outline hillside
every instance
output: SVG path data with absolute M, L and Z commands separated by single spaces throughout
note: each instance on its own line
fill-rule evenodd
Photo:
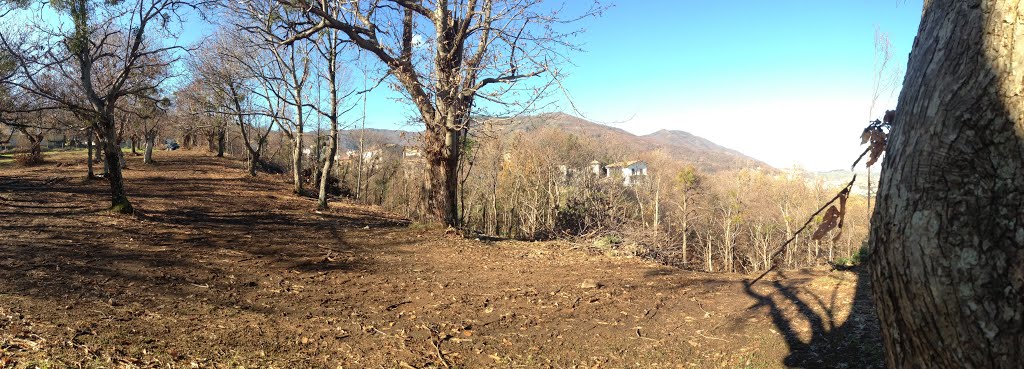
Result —
M 0 260 L 0 368 L 122 367 L 127 368 L 231 367 L 290 368 L 682 368 L 881 367 L 881 344 L 867 280 L 852 271 L 809 270 L 772 274 L 755 286 L 744 283 L 745 275 L 699 273 L 663 266 L 650 261 L 601 253 L 587 245 L 561 242 L 479 241 L 389 216 L 374 209 L 337 201 L 329 211 L 316 211 L 313 200 L 293 196 L 283 177 L 247 177 L 240 162 L 190 151 L 160 152 L 155 166 L 142 165 L 139 157 L 129 157 L 125 180 L 140 213 L 127 217 L 104 211 L 107 191 L 104 181 L 83 181 L 84 163 L 82 152 L 50 156 L 48 164 L 30 168 L 0 167 Z
M 653 144 L 658 148 L 664 149 L 677 158 L 692 162 L 699 167 L 710 171 L 739 169 L 744 168 L 771 168 L 771 166 L 734 150 L 718 145 L 711 141 L 684 131 L 670 130 L 661 130 L 639 138 Z
M 665 151 L 674 159 L 691 163 L 705 171 L 718 171 L 760 167 L 771 168 L 769 165 L 731 149 L 723 147 L 711 141 L 684 131 L 662 130 L 643 136 L 634 135 L 622 129 L 596 123 L 563 113 L 551 113 L 521 119 L 509 124 L 508 130 L 530 131 L 544 127 L 554 127 L 569 133 L 603 142 L 610 146 L 621 147 L 624 151 L 636 154 L 660 149 Z
M 719 145 L 709 140 L 683 131 L 669 130 L 662 130 L 643 136 L 634 135 L 622 129 L 589 121 L 584 119 L 563 113 L 550 113 L 510 120 L 490 121 L 485 123 L 485 127 L 475 133 L 487 136 L 496 136 L 517 132 L 528 132 L 546 127 L 554 127 L 565 132 L 604 143 L 627 156 L 634 155 L 660 149 L 666 152 L 674 159 L 691 163 L 703 170 L 711 172 L 747 168 L 772 168 L 769 165 L 739 152 Z M 366 128 L 363 143 L 369 147 L 381 144 L 415 145 L 419 139 L 420 132 Z M 341 150 L 358 150 L 360 129 L 341 131 Z

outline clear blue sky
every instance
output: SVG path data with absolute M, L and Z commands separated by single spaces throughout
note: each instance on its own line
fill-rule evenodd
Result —
M 640 135 L 663 129 L 688 131 L 782 168 L 798 164 L 815 171 L 847 167 L 860 151 L 858 137 L 870 114 L 875 27 L 888 34 L 893 44 L 893 62 L 903 70 L 920 20 L 921 0 L 764 1 L 651 1 L 619 0 L 602 17 L 585 21 L 586 34 L 580 39 L 587 51 L 576 55 L 565 84 L 580 111 L 588 119 L 609 124 Z M 367 126 L 379 128 L 399 128 L 409 109 L 397 107 L 383 92 L 370 95 Z M 883 94 L 880 109 L 895 106 L 895 95 Z M 575 114 L 566 103 L 560 109 Z
M 893 44 L 893 62 L 903 70 L 920 18 L 922 0 L 898 0 L 780 1 L 746 0 L 726 1 L 622 0 L 605 2 L 612 6 L 602 17 L 590 19 L 581 24 L 588 31 L 578 40 L 587 51 L 575 54 L 564 84 L 580 112 L 563 103 L 547 110 L 560 110 L 643 135 L 662 129 L 688 131 L 782 168 L 798 165 L 817 171 L 847 167 L 860 151 L 858 136 L 870 115 L 875 27 L 888 34 Z M 403 123 L 414 113 L 406 103 L 394 101 L 396 94 L 384 87 L 368 95 L 367 127 L 416 129 Z M 896 94 L 885 93 L 875 114 L 895 105 Z M 188 30 L 184 38 L 190 39 L 210 28 Z M 569 10 L 584 3 L 569 0 Z M 362 85 L 362 78 L 356 77 L 353 84 Z

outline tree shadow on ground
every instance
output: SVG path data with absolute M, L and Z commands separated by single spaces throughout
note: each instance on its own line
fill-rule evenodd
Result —
M 236 178 L 193 178 L 199 168 L 169 162 L 159 168 L 158 176 L 131 179 L 134 199 L 144 210 L 134 217 L 120 217 L 104 212 L 106 188 L 103 182 L 79 182 L 57 175 L 0 176 L 0 248 L 0 293 L 52 301 L 101 301 L 117 304 L 135 301 L 154 306 L 166 303 L 165 299 L 198 298 L 213 306 L 232 307 L 268 314 L 277 313 L 276 305 L 262 306 L 247 302 L 275 290 L 286 290 L 297 278 L 312 278 L 327 272 L 373 272 L 375 262 L 366 248 L 351 244 L 368 228 L 402 228 L 407 222 L 370 213 L 332 212 L 313 214 L 311 206 L 278 194 L 281 186 L 262 179 Z M 400 254 L 404 241 L 395 239 L 385 246 L 389 254 Z M 285 278 L 275 274 L 281 271 L 290 271 Z M 257 196 L 234 196 L 238 193 L 261 195 Z
M 765 280 L 752 286 L 749 281 L 744 281 L 744 292 L 757 301 L 750 310 L 767 309 L 773 324 L 788 346 L 789 354 L 782 363 L 787 367 L 815 369 L 820 368 L 885 368 L 878 320 L 875 314 L 866 268 L 856 268 L 857 279 L 852 301 L 848 304 L 839 297 L 839 283 L 835 285 L 828 296 L 819 295 L 806 286 L 798 288 L 797 281 L 789 280 L 780 272 L 780 279 L 772 281 Z M 844 314 L 846 321 L 839 322 Z

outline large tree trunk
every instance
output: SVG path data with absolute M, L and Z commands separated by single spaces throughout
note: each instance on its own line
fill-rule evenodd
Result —
M 111 210 L 116 212 L 128 214 L 133 213 L 134 210 L 128 199 L 123 185 L 122 168 L 122 155 L 121 150 L 117 142 L 117 134 L 112 116 L 101 117 L 100 126 L 100 132 L 101 144 L 103 145 L 105 174 L 104 177 L 109 181 L 111 192 Z
M 428 210 L 434 220 L 446 225 L 459 226 L 458 222 L 457 195 L 458 178 L 457 174 L 459 157 L 460 131 L 451 129 L 438 129 L 431 127 L 427 127 L 426 138 L 429 146 L 433 142 L 441 141 L 434 144 L 440 146 L 440 150 L 428 150 L 428 163 L 429 167 L 426 185 L 426 190 L 428 194 Z
M 889 368 L 1024 368 L 1024 145 L 1024 83 L 1024 11 L 1018 9 L 1017 1 L 999 0 L 973 1 L 927 0 L 922 21 L 910 59 L 883 166 L 870 239 L 873 251 L 870 267 Z

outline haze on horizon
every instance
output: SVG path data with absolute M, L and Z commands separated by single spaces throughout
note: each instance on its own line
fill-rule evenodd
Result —
M 903 70 L 919 24 L 921 1 L 863 0 L 846 2 L 762 1 L 747 0 L 727 3 L 662 1 L 652 2 L 615 1 L 601 17 L 585 20 L 586 31 L 580 38 L 584 52 L 570 53 L 573 65 L 563 66 L 568 76 L 562 86 L 573 101 L 570 105 L 561 90 L 541 110 L 560 111 L 642 135 L 663 129 L 686 131 L 780 168 L 799 166 L 815 172 L 847 168 L 861 151 L 859 135 L 869 120 L 894 107 L 902 75 L 894 89 L 882 93 L 874 113 L 869 111 L 873 88 L 875 30 L 887 34 L 892 44 L 891 64 Z M 368 95 L 367 128 L 420 130 L 405 123 L 414 110 L 394 92 L 381 88 Z M 572 12 L 574 4 L 569 3 L 565 12 Z M 664 9 L 651 13 L 652 6 Z

